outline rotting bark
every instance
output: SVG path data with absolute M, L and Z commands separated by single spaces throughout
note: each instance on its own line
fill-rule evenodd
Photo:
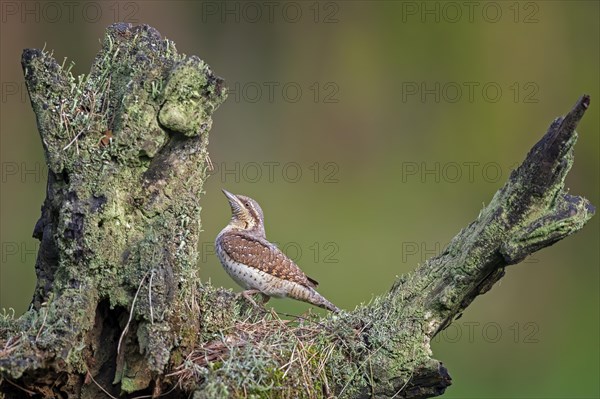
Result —
M 33 235 L 42 241 L 35 268 L 38 280 L 30 311 L 18 319 L 0 315 L 0 387 L 6 398 L 21 397 L 25 390 L 46 397 L 133 397 L 141 395 L 206 398 L 255 395 L 261 397 L 332 397 L 423 398 L 442 394 L 451 381 L 443 364 L 432 358 L 429 341 L 474 300 L 503 276 L 505 268 L 581 229 L 595 212 L 588 200 L 565 193 L 564 180 L 572 164 L 577 124 L 589 105 L 589 96 L 583 96 L 568 115 L 557 119 L 474 222 L 462 230 L 442 253 L 396 281 L 391 291 L 352 311 L 319 319 L 311 317 L 290 322 L 252 308 L 229 291 L 201 283 L 196 267 L 202 185 L 206 177 L 208 132 L 212 113 L 227 96 L 223 84 L 200 59 L 178 54 L 173 44 L 148 26 L 111 25 L 89 75 L 77 81 L 47 53 L 39 50 L 23 51 L 25 77 L 49 166 L 47 197 Z

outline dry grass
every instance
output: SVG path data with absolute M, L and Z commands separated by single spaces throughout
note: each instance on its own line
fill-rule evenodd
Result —
M 335 348 L 333 334 L 322 324 L 311 317 L 289 320 L 281 319 L 275 312 L 265 312 L 262 318 L 252 321 L 237 322 L 234 326 L 213 339 L 194 349 L 166 378 L 175 378 L 178 386 L 185 390 L 202 385 L 207 376 L 211 376 L 210 381 L 219 381 L 212 386 L 201 386 L 203 391 L 230 395 L 240 397 L 328 397 L 332 396 L 326 366 Z

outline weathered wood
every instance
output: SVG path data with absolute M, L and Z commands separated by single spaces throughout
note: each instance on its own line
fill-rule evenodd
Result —
M 0 316 L 0 387 L 7 398 L 18 397 L 26 390 L 49 398 L 58 393 L 84 398 L 150 394 L 176 398 L 193 393 L 197 399 L 234 396 L 424 398 L 442 394 L 452 380 L 442 363 L 432 358 L 430 340 L 474 300 L 503 276 L 505 268 L 581 229 L 595 212 L 588 200 L 565 193 L 564 180 L 572 164 L 577 124 L 589 105 L 589 96 L 583 96 L 568 115 L 556 120 L 474 222 L 459 232 L 442 253 L 396 281 L 391 290 L 367 305 L 321 319 L 315 318 L 281 321 L 277 315 L 258 311 L 230 292 L 201 283 L 196 269 L 202 186 L 206 177 L 208 132 L 212 113 L 226 97 L 224 85 L 201 59 L 178 54 L 172 42 L 164 39 L 150 26 L 111 25 L 89 75 L 76 80 L 45 51 L 25 49 L 22 60 L 27 85 L 49 167 L 47 197 L 33 235 L 42 241 L 36 264 L 38 280 L 30 311 L 18 319 Z
M 24 385 L 41 385 L 36 381 L 41 372 L 49 382 L 58 381 L 57 389 L 89 396 L 98 391 L 95 384 L 84 384 L 88 373 L 101 385 L 113 393 L 143 389 L 164 370 L 175 347 L 183 348 L 191 342 L 181 342 L 182 330 L 190 328 L 194 319 L 186 307 L 186 294 L 194 290 L 197 279 L 197 247 L 200 231 L 200 198 L 206 173 L 207 145 L 212 113 L 227 96 L 223 83 L 201 59 L 179 54 L 171 41 L 162 38 L 152 27 L 117 24 L 110 27 L 89 75 L 75 78 L 44 51 L 28 49 L 23 52 L 22 61 L 26 82 L 49 169 L 47 197 L 33 235 L 42 241 L 35 269 L 38 279 L 31 310 L 18 320 L 14 332 L 20 331 L 19 345 L 7 356 L 0 357 L 0 369 L 4 378 L 21 379 Z M 118 352 L 117 344 L 126 325 L 127 329 Z M 66 372 L 71 377 L 66 381 L 58 376 Z

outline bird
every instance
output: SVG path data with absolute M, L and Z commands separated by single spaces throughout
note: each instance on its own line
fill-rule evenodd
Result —
M 230 222 L 217 236 L 215 242 L 215 251 L 221 263 L 226 271 L 238 285 L 245 289 L 241 294 L 255 306 L 256 304 L 249 295 L 261 293 L 265 304 L 271 297 L 287 297 L 306 302 L 336 313 L 340 311 L 337 307 L 316 291 L 317 281 L 309 277 L 288 257 L 274 244 L 267 240 L 264 225 L 264 214 L 258 203 L 250 197 L 233 194 L 223 189 L 231 208 L 232 216 Z

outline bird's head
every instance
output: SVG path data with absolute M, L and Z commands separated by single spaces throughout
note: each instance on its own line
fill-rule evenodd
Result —
M 265 236 L 264 225 L 264 217 L 262 209 L 256 201 L 246 196 L 233 194 L 223 189 L 223 192 L 227 198 L 231 207 L 232 215 L 230 226 L 249 231 L 252 230 Z

